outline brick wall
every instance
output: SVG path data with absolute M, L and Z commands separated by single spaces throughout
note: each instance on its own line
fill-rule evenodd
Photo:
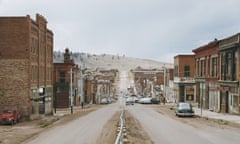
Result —
M 23 117 L 29 118 L 30 114 L 30 109 L 29 92 L 29 84 L 27 83 L 29 78 L 28 73 L 28 60 L 22 60 L 16 59 L 6 60 L 0 59 L 0 110 L 1 112 L 4 108 L 9 107 L 17 108 L 20 113 Z
M 174 57 L 174 66 L 178 66 L 178 77 L 184 77 L 184 66 L 186 65 L 190 66 L 190 77 L 194 77 L 195 71 L 195 55 L 178 55 Z
M 12 18 L 6 17 L 0 17 L 0 58 L 16 59 L 17 58 L 21 59 L 26 58 L 26 55 L 29 55 L 29 41 L 30 41 L 28 37 L 29 37 L 29 26 L 28 17 L 10 17 Z

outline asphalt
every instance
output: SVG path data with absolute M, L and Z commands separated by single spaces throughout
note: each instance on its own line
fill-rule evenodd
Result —
M 199 108 L 194 106 L 195 115 L 201 117 L 205 118 L 218 120 L 224 122 L 233 123 L 231 124 L 236 124 L 240 125 L 240 115 L 236 115 L 227 113 L 221 113 L 213 112 L 208 110 L 202 109 L 202 110 Z M 65 108 L 67 109 L 58 109 L 56 114 L 53 115 L 57 116 L 61 116 L 59 117 L 66 115 L 71 114 L 71 109 L 69 108 Z M 73 113 L 79 112 L 80 111 L 84 111 L 94 106 L 95 105 L 85 105 L 83 110 L 81 107 L 73 107 Z M 174 106 L 175 104 L 166 103 L 166 105 L 169 105 Z

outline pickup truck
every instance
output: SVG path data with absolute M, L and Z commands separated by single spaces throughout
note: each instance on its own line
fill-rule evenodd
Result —
M 4 109 L 1 115 L 0 116 L 0 123 L 3 124 L 10 124 L 12 125 L 16 123 L 20 120 L 21 116 L 20 115 L 17 111 L 16 109 Z

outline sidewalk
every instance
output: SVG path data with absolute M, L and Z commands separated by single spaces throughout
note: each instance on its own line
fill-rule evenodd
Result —
M 237 124 L 240 124 L 240 116 L 230 114 L 226 114 L 222 113 L 212 112 L 208 110 L 202 110 L 202 117 L 213 119 L 225 121 Z M 201 109 L 199 108 L 194 107 L 195 115 L 197 115 L 201 117 Z
M 57 108 L 56 113 L 52 114 L 55 116 L 61 117 L 66 115 L 70 115 L 71 113 L 71 108 Z M 86 111 L 90 109 L 90 108 L 94 106 L 95 105 L 85 104 L 83 110 L 81 106 L 74 106 L 73 109 L 73 114 L 80 111 Z

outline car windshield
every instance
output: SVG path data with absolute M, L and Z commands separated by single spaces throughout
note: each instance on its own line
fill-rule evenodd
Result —
M 190 104 L 186 103 L 181 103 L 179 106 L 180 109 L 190 109 L 191 108 Z
M 8 114 L 12 113 L 12 110 L 4 110 L 3 112 L 4 114 Z

